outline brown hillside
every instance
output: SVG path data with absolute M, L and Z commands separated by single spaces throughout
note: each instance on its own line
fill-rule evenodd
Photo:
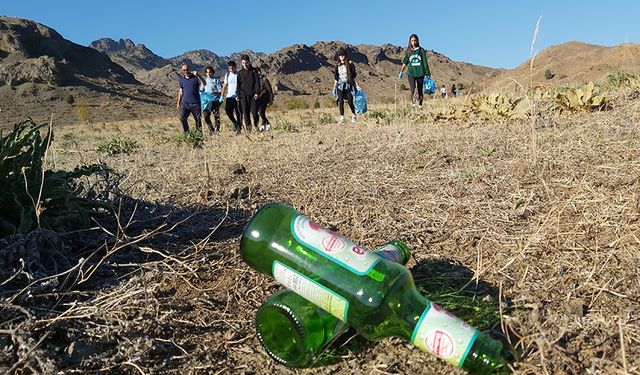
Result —
M 488 83 L 487 87 L 493 90 L 498 89 L 513 89 L 516 85 L 513 79 L 523 85 L 528 85 L 532 79 L 534 85 L 543 86 L 569 85 L 582 82 L 604 80 L 608 75 L 619 71 L 623 71 L 634 74 L 640 73 L 640 44 L 624 44 L 613 47 L 599 46 L 573 41 L 559 45 L 550 47 L 540 52 L 534 59 L 532 68 L 529 60 L 516 68 L 505 72 Z M 548 70 L 554 75 L 550 80 L 546 78 L 544 73 Z
M 6 127 L 27 117 L 31 117 L 38 121 L 48 120 L 51 115 L 66 122 L 124 119 L 144 113 L 153 113 L 159 108 L 163 108 L 167 102 L 165 95 L 151 89 L 137 81 L 132 74 L 119 65 L 111 61 L 107 55 L 94 49 L 78 45 L 65 39 L 53 29 L 29 20 L 6 17 L 0 17 L 0 128 Z M 71 94 L 74 98 L 74 104 L 67 103 L 66 98 Z

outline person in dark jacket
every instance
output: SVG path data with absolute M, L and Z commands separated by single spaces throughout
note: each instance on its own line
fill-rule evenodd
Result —
M 256 66 L 256 71 L 258 72 L 260 83 L 260 90 L 259 95 L 257 101 L 257 106 L 259 115 L 261 119 L 261 123 L 260 130 L 269 130 L 271 126 L 266 116 L 266 110 L 268 105 L 273 105 L 274 95 L 271 84 L 263 70 Z
M 356 115 L 354 103 L 354 97 L 358 87 L 355 79 L 357 75 L 354 63 L 348 60 L 347 51 L 343 48 L 338 51 L 339 64 L 334 68 L 334 91 L 337 95 L 337 99 L 340 113 L 340 123 L 344 123 L 344 101 L 346 98 L 352 113 L 351 123 L 356 123 Z
M 242 69 L 238 72 L 237 81 L 237 97 L 240 103 L 240 107 L 245 125 L 247 131 L 251 131 L 252 127 L 250 114 L 253 116 L 254 124 L 257 131 L 258 125 L 258 118 L 257 101 L 260 91 L 260 85 L 258 73 L 251 65 L 249 56 L 245 54 L 241 57 Z

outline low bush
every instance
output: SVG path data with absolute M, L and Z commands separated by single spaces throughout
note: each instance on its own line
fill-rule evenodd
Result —
M 104 165 L 89 165 L 77 167 L 73 172 L 45 170 L 45 155 L 52 139 L 52 131 L 42 138 L 40 132 L 46 125 L 37 125 L 30 120 L 15 125 L 12 131 L 5 136 L 0 136 L 0 209 L 0 238 L 8 235 L 26 233 L 36 228 L 52 229 L 58 232 L 89 225 L 91 216 L 103 209 L 111 209 L 108 204 L 88 198 L 89 189 L 79 180 L 94 175 L 107 176 L 111 171 Z
M 138 143 L 134 140 L 123 138 L 116 138 L 109 141 L 103 142 L 98 145 L 97 150 L 102 153 L 109 155 L 124 154 L 128 154 L 134 152 L 138 147 Z

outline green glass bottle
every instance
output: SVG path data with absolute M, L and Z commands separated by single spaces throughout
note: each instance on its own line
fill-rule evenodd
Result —
M 501 354 L 502 345 L 429 301 L 418 293 L 409 270 L 404 266 L 386 260 L 354 244 L 345 238 L 320 226 L 288 206 L 280 203 L 270 203 L 261 208 L 246 226 L 241 239 L 240 250 L 243 260 L 254 269 L 272 276 L 283 285 L 353 327 L 364 337 L 373 341 L 392 336 L 402 338 L 454 365 L 473 373 L 491 373 L 506 366 Z
M 290 290 L 283 290 L 269 297 L 257 311 L 256 320 L 256 328 L 259 340 L 267 353 L 276 361 L 288 367 L 309 367 L 316 361 L 321 353 L 342 334 L 348 330 L 348 325 Z M 408 247 L 403 241 L 394 240 L 373 251 L 373 253 L 387 260 L 405 265 L 410 255 Z

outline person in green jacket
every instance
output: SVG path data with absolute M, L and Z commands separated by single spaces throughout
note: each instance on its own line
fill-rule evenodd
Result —
M 412 106 L 416 105 L 414 98 L 414 94 L 417 88 L 418 94 L 418 105 L 422 108 L 423 98 L 423 86 L 425 77 L 430 77 L 431 75 L 427 59 L 426 50 L 420 46 L 419 39 L 416 34 L 412 34 L 409 39 L 409 43 L 402 62 L 402 66 L 399 74 L 399 78 L 402 79 L 405 69 L 407 70 L 407 76 L 410 88 L 412 101 Z

